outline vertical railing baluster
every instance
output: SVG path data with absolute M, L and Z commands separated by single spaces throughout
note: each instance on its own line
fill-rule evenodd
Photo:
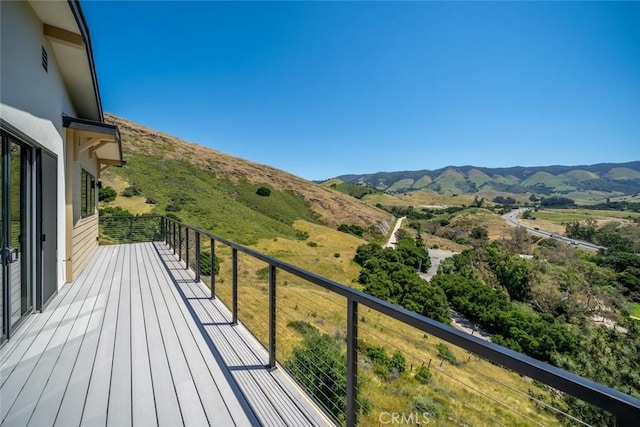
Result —
M 178 258 L 180 262 L 182 259 L 182 240 L 183 242 L 182 235 L 182 225 L 180 222 L 178 225 Z
M 195 232 L 195 282 L 199 282 L 200 280 L 200 233 L 196 231 Z
M 173 253 L 175 256 L 176 252 L 176 223 L 172 221 L 172 243 Z
M 275 265 L 270 265 L 269 270 L 269 363 L 268 367 L 273 370 L 276 365 L 276 269 Z
M 190 240 L 189 242 L 190 231 L 189 227 L 185 226 L 185 269 L 189 269 L 190 254 L 189 252 Z
M 210 275 L 211 281 L 210 279 L 211 298 L 212 300 L 216 298 L 215 287 L 216 287 L 215 270 L 216 265 L 215 262 L 216 258 L 215 251 L 215 241 L 212 237 L 210 240 Z
M 356 301 L 348 299 L 347 316 L 347 373 L 346 396 L 346 426 L 353 427 L 357 425 L 357 414 L 358 410 L 357 393 L 357 365 L 358 347 L 357 343 L 358 337 L 358 306 Z
M 236 248 L 233 248 L 232 251 L 232 317 L 232 324 L 237 326 L 238 320 L 238 258 L 238 252 Z

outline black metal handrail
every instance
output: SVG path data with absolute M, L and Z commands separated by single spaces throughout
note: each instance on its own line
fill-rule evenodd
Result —
M 640 418 L 640 399 L 509 349 L 457 330 L 449 326 L 308 271 L 232 241 L 166 217 L 161 217 L 160 226 L 162 239 L 175 250 L 178 245 L 178 256 L 182 260 L 182 245 L 186 243 L 186 254 L 189 253 L 189 237 L 183 243 L 182 230 L 195 232 L 195 264 L 196 280 L 200 280 L 200 237 L 209 238 L 211 243 L 211 299 L 215 298 L 215 275 L 213 271 L 216 241 L 232 248 L 232 323 L 238 323 L 238 251 L 267 263 L 269 267 L 269 367 L 274 368 L 276 364 L 276 311 L 277 269 L 287 272 L 304 280 L 346 298 L 347 302 L 347 372 L 346 409 L 345 420 L 349 427 L 357 424 L 357 374 L 358 308 L 362 305 L 476 354 L 489 361 L 531 378 L 607 411 L 614 415 L 617 426 L 635 426 Z

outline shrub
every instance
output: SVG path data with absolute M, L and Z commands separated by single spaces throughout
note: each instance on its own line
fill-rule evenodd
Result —
M 107 187 L 100 188 L 99 191 L 99 201 L 107 203 L 114 201 L 117 196 L 117 192 L 111 187 L 109 186 L 105 186 Z
M 200 251 L 200 273 L 205 276 L 211 276 L 211 253 L 208 251 Z M 216 255 L 215 260 L 214 274 L 218 276 L 220 269 L 220 260 Z
M 344 416 L 346 409 L 346 399 L 345 395 L 346 385 L 346 354 L 342 353 L 340 343 L 327 335 L 322 335 L 316 331 L 311 332 L 306 328 L 296 324 L 295 328 L 306 332 L 301 346 L 295 347 L 290 357 L 285 364 L 294 377 L 312 394 L 323 402 L 328 411 L 337 417 Z
M 311 247 L 317 247 L 318 245 L 317 243 L 313 241 L 309 241 L 308 243 L 307 241 L 307 245 Z
M 120 194 L 125 197 L 130 197 L 137 196 L 142 194 L 142 192 L 141 188 L 134 184 L 134 185 L 128 187 Z
M 271 193 L 271 190 L 267 187 L 261 186 L 263 187 L 258 188 L 258 189 L 256 192 L 257 195 L 264 197 L 269 197 Z
M 414 377 L 418 382 L 425 384 L 429 383 L 431 381 L 432 375 L 428 367 L 424 366 L 419 366 L 416 370 Z
M 456 358 L 452 351 L 446 345 L 442 343 L 438 343 L 436 346 L 437 351 L 438 349 L 439 357 L 444 359 L 448 361 L 452 364 L 454 365 L 458 365 L 457 359 Z
M 145 203 L 150 204 L 155 204 L 157 203 L 156 199 L 152 198 L 153 197 L 148 197 L 145 202 Z

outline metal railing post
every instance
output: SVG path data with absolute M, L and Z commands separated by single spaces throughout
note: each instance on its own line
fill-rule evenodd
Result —
M 176 240 L 176 223 L 174 222 L 172 222 L 172 243 L 173 253 L 175 256 L 176 252 L 176 244 L 175 246 Z
M 215 273 L 215 258 L 216 260 L 215 251 L 215 241 L 212 237 L 210 240 L 210 279 L 211 299 L 216 299 L 215 288 L 216 284 Z
M 357 343 L 358 337 L 358 307 L 357 302 L 350 299 L 347 300 L 347 373 L 346 396 L 346 426 L 353 427 L 357 425 L 357 414 L 358 410 L 357 393 L 357 359 L 358 347 Z
M 232 324 L 237 326 L 238 320 L 238 252 L 236 248 L 233 248 L 232 251 Z
M 189 238 L 190 232 L 189 228 L 185 225 L 185 269 L 189 269 L 189 262 L 190 258 L 189 247 Z
M 269 361 L 268 368 L 273 369 L 276 367 L 276 266 L 271 264 L 269 267 Z
M 200 280 L 200 234 L 196 230 L 195 235 L 195 282 L 199 282 Z
M 180 262 L 182 259 L 182 224 L 178 224 L 178 258 Z

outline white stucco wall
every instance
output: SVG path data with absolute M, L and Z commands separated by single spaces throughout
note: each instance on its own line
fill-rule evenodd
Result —
M 0 1 L 0 49 L 2 56 L 0 63 L 0 118 L 38 143 L 40 147 L 45 149 L 57 156 L 58 166 L 57 186 L 58 190 L 57 222 L 58 246 L 57 262 L 59 286 L 66 282 L 63 269 L 65 241 L 65 200 L 65 181 L 64 132 L 62 126 L 62 113 L 76 117 L 76 112 L 73 107 L 62 80 L 51 45 L 43 36 L 43 24 L 27 2 Z M 43 45 L 48 53 L 48 73 L 42 66 L 41 55 Z

